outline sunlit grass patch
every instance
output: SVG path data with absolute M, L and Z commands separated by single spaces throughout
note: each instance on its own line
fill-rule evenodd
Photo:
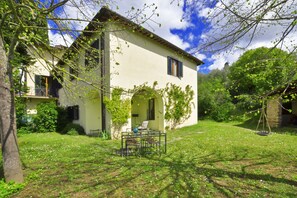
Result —
M 183 128 L 168 132 L 168 153 L 160 156 L 156 155 L 122 157 L 115 154 L 115 150 L 120 148 L 120 140 L 103 140 L 99 138 L 93 138 L 82 136 L 70 136 L 53 133 L 35 134 L 27 134 L 19 138 L 21 155 L 27 184 L 15 197 L 105 197 L 236 197 L 297 197 L 297 136 L 286 134 L 273 134 L 265 137 L 256 135 L 252 130 L 239 127 L 237 123 L 218 123 L 210 121 L 201 121 L 197 125 Z

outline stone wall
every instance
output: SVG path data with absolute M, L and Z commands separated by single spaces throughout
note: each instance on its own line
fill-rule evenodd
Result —
M 282 121 L 282 111 L 279 99 L 269 99 L 267 103 L 267 107 L 266 114 L 267 112 L 267 117 L 270 127 L 279 127 L 281 125 Z

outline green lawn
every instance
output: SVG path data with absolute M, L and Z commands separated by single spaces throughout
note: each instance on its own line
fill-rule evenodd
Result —
M 53 133 L 23 135 L 19 138 L 21 155 L 27 184 L 15 197 L 146 197 L 297 197 L 297 136 L 289 134 L 273 134 L 269 136 L 260 136 L 248 129 L 242 128 L 233 123 L 218 123 L 210 121 L 200 121 L 198 125 L 168 132 L 168 154 L 160 156 L 131 157 L 122 157 L 115 155 L 114 151 L 120 147 L 120 140 L 104 140 L 81 136 L 70 136 Z

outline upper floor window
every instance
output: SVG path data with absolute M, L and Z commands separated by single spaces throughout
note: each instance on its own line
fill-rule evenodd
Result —
M 85 54 L 85 66 L 87 70 L 92 69 L 90 68 L 95 68 L 99 66 L 103 66 L 104 64 L 104 35 L 101 35 L 100 38 L 97 39 L 86 49 Z
M 38 96 L 43 96 L 48 97 L 49 95 L 49 91 L 51 87 L 52 81 L 52 77 L 49 76 L 35 75 L 35 95 Z
M 74 78 L 75 80 L 77 76 L 78 78 L 78 73 L 77 69 L 73 68 L 74 67 L 76 67 L 74 66 L 72 67 L 69 67 L 70 81 L 74 80 Z
M 168 75 L 170 75 L 178 77 L 183 77 L 183 64 L 182 62 L 172 58 L 171 57 L 167 57 L 168 61 L 168 66 L 167 71 Z

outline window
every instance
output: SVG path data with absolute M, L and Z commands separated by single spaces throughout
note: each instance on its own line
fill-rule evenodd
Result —
M 76 76 L 77 78 L 78 75 L 78 71 L 75 69 L 71 67 L 69 67 L 70 79 L 70 81 L 74 80 Z
M 153 99 L 149 99 L 148 102 L 148 120 L 155 120 L 155 100 Z
M 79 106 L 77 105 L 73 106 L 71 106 L 67 108 L 68 114 L 69 119 L 74 120 L 79 120 Z
M 100 44 L 99 38 L 98 40 L 97 38 L 86 51 L 85 54 L 85 66 L 87 70 L 94 68 L 99 66 L 100 54 L 99 50 Z
M 168 58 L 168 66 L 167 71 L 168 75 L 170 75 L 175 76 L 181 78 L 179 77 L 183 77 L 183 63 L 177 60 L 170 57 L 166 57 Z
M 45 97 L 49 96 L 49 89 L 51 88 L 52 78 L 53 77 L 39 75 L 35 75 L 35 95 L 38 96 L 47 96 Z

